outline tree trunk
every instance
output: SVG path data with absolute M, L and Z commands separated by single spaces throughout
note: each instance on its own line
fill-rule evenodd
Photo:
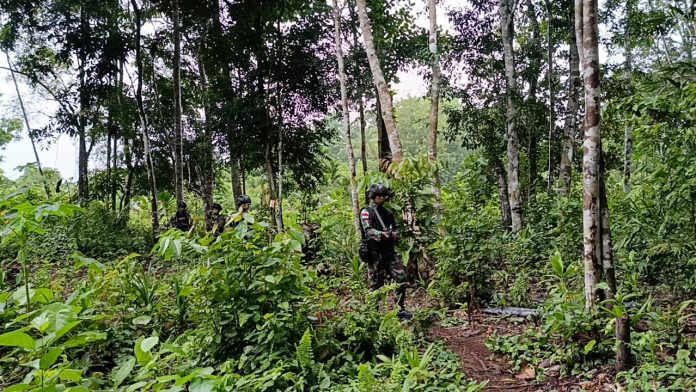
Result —
M 136 30 L 135 39 L 135 49 L 137 72 L 137 79 L 136 100 L 138 108 L 139 120 L 143 141 L 151 198 L 151 214 L 153 234 L 155 238 L 159 235 L 160 230 L 158 212 L 157 191 L 155 173 L 151 155 L 149 134 L 147 126 L 147 119 L 144 107 L 142 94 L 143 76 L 143 66 L 141 44 L 141 10 L 138 8 L 136 0 L 130 0 L 135 14 L 135 26 Z
M 631 170 L 632 160 L 633 141 L 632 134 L 632 125 L 627 125 L 625 129 L 624 140 L 624 156 L 623 179 L 623 188 L 626 193 L 630 192 L 631 188 L 630 181 L 632 169 Z
M 201 50 L 198 54 L 197 59 L 201 92 L 203 99 L 204 130 L 200 136 L 200 143 L 202 144 L 203 158 L 201 173 L 201 177 L 202 193 L 204 205 L 204 215 L 206 220 L 211 216 L 210 212 L 212 209 L 213 200 L 214 178 L 213 155 L 213 144 L 212 139 L 213 131 L 210 119 L 211 111 L 208 95 L 208 82 Z
M 83 43 L 80 48 L 78 56 L 79 72 L 79 94 L 80 110 L 78 116 L 78 142 L 79 146 L 78 159 L 78 197 L 81 202 L 86 202 L 89 198 L 88 175 L 88 152 L 86 144 L 86 130 L 87 126 L 86 123 L 87 119 L 86 112 L 88 108 L 88 97 L 86 89 L 86 48 L 84 47 L 86 40 L 86 14 L 84 2 L 81 2 L 80 13 L 80 34 Z
M 429 17 L 430 21 L 429 48 L 432 59 L 431 103 L 429 130 L 428 159 L 431 165 L 435 165 L 437 160 L 437 143 L 439 112 L 440 90 L 441 73 L 438 46 L 438 34 L 437 15 L 436 0 L 429 0 Z M 433 193 L 435 197 L 435 207 L 439 208 L 440 204 L 441 194 L 439 170 L 436 169 L 433 181 Z
M 244 194 L 242 185 L 241 176 L 240 159 L 236 158 L 231 158 L 230 163 L 230 169 L 231 179 L 232 185 L 233 195 L 235 199 L 241 195 Z
M 507 177 L 503 163 L 500 159 L 496 158 L 494 164 L 496 174 L 498 181 L 500 205 L 501 209 L 501 224 L 504 230 L 509 231 L 511 230 L 512 222 L 511 211 L 508 192 Z
M 539 77 L 541 73 L 541 69 L 542 55 L 541 50 L 542 46 L 540 34 L 540 27 L 537 18 L 535 7 L 531 0 L 527 0 L 526 5 L 526 11 L 531 27 L 531 38 L 529 44 L 530 49 L 532 50 L 528 73 L 529 93 L 527 100 L 532 107 L 536 106 L 538 100 L 537 95 Z M 538 138 L 536 126 L 528 127 L 528 177 L 527 202 L 531 204 L 536 194 L 536 187 L 538 180 Z
M 574 0 L 575 7 L 574 10 L 574 19 L 575 39 L 575 43 L 577 48 L 579 59 L 579 72 L 583 73 L 584 69 L 585 60 L 584 57 L 584 46 L 583 37 L 584 33 L 583 28 L 584 19 L 583 17 L 584 13 L 583 4 L 585 0 Z M 584 78 L 584 75 L 580 75 L 580 77 Z
M 624 315 L 616 320 L 615 335 L 617 342 L 615 361 L 615 366 L 617 371 L 626 370 L 630 369 L 633 365 L 633 360 L 630 348 L 630 319 L 628 315 Z
M 361 238 L 362 230 L 360 220 L 360 212 L 359 199 L 356 184 L 356 169 L 354 153 L 352 143 L 349 113 L 347 81 L 345 70 L 342 46 L 341 19 L 341 14 L 337 0 L 332 0 L 334 19 L 334 27 L 337 63 L 340 82 L 342 109 L 342 121 L 345 143 L 348 155 L 348 161 L 350 176 L 350 188 L 354 218 L 354 223 L 357 235 Z
M 605 294 L 605 299 L 614 299 L 617 290 L 617 286 L 613 258 L 613 251 L 612 236 L 610 226 L 610 216 L 606 191 L 606 183 L 605 181 L 606 175 L 604 159 L 604 153 L 600 150 L 600 174 L 599 184 L 600 200 L 601 238 L 601 259 L 603 276 L 608 288 Z
M 597 0 L 584 0 L 581 4 L 583 8 L 583 53 L 580 57 L 584 59 L 583 70 L 586 109 L 584 122 L 583 191 L 583 210 L 584 266 L 586 309 L 591 309 L 598 301 L 598 292 L 597 285 L 600 281 L 601 265 L 601 226 L 600 203 L 600 157 L 601 151 L 599 70 Z
M 358 95 L 359 117 L 360 125 L 361 155 L 360 153 L 363 175 L 366 175 L 368 169 L 367 152 L 366 129 L 366 124 L 363 92 L 359 86 L 355 86 L 355 90 L 358 91 Z M 352 44 L 353 48 L 357 48 L 359 44 L 358 41 L 357 27 L 353 23 L 358 20 L 358 18 L 354 7 L 349 4 L 348 4 L 351 21 Z
M 172 0 L 173 10 L 172 20 L 173 24 L 174 55 L 173 64 L 173 71 L 175 118 L 174 153 L 175 191 L 177 203 L 178 204 L 184 201 L 184 182 L 183 159 L 183 141 L 182 118 L 181 83 L 181 42 L 180 31 L 179 8 L 178 0 Z
M 568 94 L 567 111 L 564 126 L 564 136 L 560 167 L 561 186 L 559 191 L 560 196 L 567 197 L 570 193 L 572 177 L 572 169 L 575 152 L 575 142 L 577 135 L 577 125 L 578 127 L 577 115 L 579 107 L 578 102 L 578 94 L 580 86 L 579 67 L 580 67 L 578 47 L 576 43 L 576 35 L 570 33 Z M 575 12 L 570 12 L 570 22 L 571 30 L 575 29 Z
M 549 141 L 548 152 L 548 170 L 547 193 L 548 197 L 552 198 L 554 194 L 553 189 L 555 181 L 555 163 L 556 161 L 554 156 L 555 134 L 555 91 L 553 77 L 554 68 L 553 65 L 553 56 L 555 49 L 555 45 L 553 41 L 553 22 L 552 5 L 551 1 L 546 0 L 547 14 L 547 33 L 548 49 L 547 53 L 549 94 L 549 132 L 548 137 Z
M 359 103 L 359 111 L 360 127 L 361 149 L 361 157 L 363 176 L 367 173 L 368 169 L 367 162 L 367 156 L 366 127 L 365 114 L 363 100 L 360 96 Z
M 628 124 L 625 129 L 624 140 L 624 157 L 623 180 L 623 184 L 624 192 L 629 193 L 631 188 L 630 181 L 632 170 L 632 152 L 633 148 L 632 125 Z M 630 25 L 631 22 L 629 18 L 632 10 L 629 0 L 626 5 L 625 38 L 626 41 L 625 46 L 626 82 L 629 87 L 632 83 L 632 51 L 629 39 Z
M 277 218 L 278 228 L 280 231 L 284 231 L 283 211 L 282 205 L 283 207 L 283 131 L 282 108 L 282 92 L 280 92 L 279 102 L 277 112 L 279 116 L 278 127 L 278 161 L 277 184 L 278 195 L 277 202 Z
M 505 71 L 507 83 L 506 128 L 507 142 L 508 174 L 508 189 L 511 212 L 512 232 L 518 232 L 522 227 L 522 211 L 519 176 L 519 142 L 517 130 L 517 119 L 518 113 L 517 104 L 517 100 L 519 96 L 515 74 L 515 67 L 513 47 L 514 28 L 513 17 L 513 1 L 509 0 L 499 0 L 499 10 L 501 18 L 502 36 L 504 51 Z
M 127 177 L 123 195 L 120 203 L 119 210 L 119 214 L 123 213 L 124 218 L 127 219 L 129 215 L 130 211 L 131 194 L 134 176 L 134 169 L 132 161 L 132 154 L 130 145 L 128 139 L 124 138 L 124 162 L 126 166 L 127 170 Z
M 109 119 L 106 121 L 108 122 L 107 129 L 107 139 L 106 143 L 107 153 L 106 163 L 107 191 L 107 201 L 109 196 L 110 196 L 108 184 L 111 184 L 112 179 L 111 158 L 111 153 L 112 145 L 111 143 L 113 131 L 113 126 L 112 122 L 111 113 L 109 113 Z
M 42 178 L 45 192 L 48 199 L 51 199 L 51 192 L 42 167 L 30 125 L 23 101 L 16 78 L 11 60 L 8 52 L 5 52 L 5 56 L 8 64 L 8 68 L 10 72 L 18 99 L 25 124 L 32 147 L 38 171 Z
M 380 65 L 380 61 L 377 55 L 372 35 L 372 30 L 367 13 L 365 0 L 357 0 L 358 14 L 367 56 L 373 77 L 373 80 L 378 92 L 378 99 L 380 102 L 382 118 L 383 118 L 388 136 L 392 157 L 395 161 L 399 161 L 403 160 L 402 144 L 400 138 L 393 114 L 393 107 L 391 95 Z
M 278 219 L 279 215 L 275 212 L 277 202 L 276 197 L 276 191 L 275 174 L 272 163 L 272 143 L 269 139 L 266 144 L 265 155 L 265 162 L 266 172 L 269 188 L 272 205 L 269 206 L 271 209 L 276 221 L 276 229 L 281 230 L 282 226 L 282 222 L 279 222 Z
M 381 113 L 381 106 L 377 91 L 375 90 L 376 99 L 375 116 L 377 134 L 378 154 L 379 161 L 378 162 L 378 169 L 382 172 L 388 172 L 392 161 L 392 155 L 385 123 Z
M 118 135 L 116 132 L 113 137 L 112 158 L 112 168 L 113 174 L 111 180 L 110 186 L 109 186 L 111 195 L 110 193 L 111 209 L 116 212 L 117 185 L 116 181 L 117 175 L 116 175 L 118 167 L 117 157 L 118 139 Z

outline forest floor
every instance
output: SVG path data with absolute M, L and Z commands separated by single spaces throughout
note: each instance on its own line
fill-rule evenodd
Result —
M 492 354 L 485 344 L 486 340 L 494 333 L 505 335 L 521 334 L 531 321 L 526 321 L 520 318 L 505 318 L 498 316 L 489 316 L 482 313 L 474 313 L 470 316 L 464 311 L 454 311 L 449 314 L 450 319 L 462 321 L 457 325 L 446 326 L 440 323 L 431 330 L 431 338 L 445 343 L 460 359 L 461 367 L 470 378 L 479 382 L 488 381 L 486 391 L 524 391 L 528 392 L 555 391 L 561 392 L 582 391 L 598 392 L 603 391 L 615 391 L 612 375 L 605 373 L 600 373 L 590 381 L 574 377 L 567 377 L 563 378 L 548 376 L 542 381 L 537 381 L 535 372 L 532 367 L 523 366 L 521 370 L 514 372 L 503 356 Z M 547 373 L 554 374 L 553 368 Z

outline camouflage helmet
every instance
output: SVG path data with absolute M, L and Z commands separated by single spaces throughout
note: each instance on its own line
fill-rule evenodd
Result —
M 383 196 L 388 199 L 394 194 L 391 189 L 381 183 L 371 184 L 366 193 L 369 199 L 374 200 L 376 196 Z
M 241 195 L 236 198 L 236 206 L 239 207 L 242 205 L 247 204 L 251 204 L 252 202 L 251 198 L 247 195 Z

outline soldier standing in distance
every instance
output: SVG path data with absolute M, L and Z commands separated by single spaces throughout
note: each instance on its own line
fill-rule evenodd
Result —
M 235 202 L 237 209 L 237 215 L 234 216 L 234 220 L 231 224 L 232 227 L 236 227 L 240 222 L 244 220 L 244 216 L 248 213 L 251 207 L 252 199 L 247 195 L 241 195 L 237 197 Z
M 187 204 L 183 201 L 179 203 L 177 211 L 174 216 L 170 220 L 170 226 L 178 229 L 187 233 L 191 228 L 193 224 L 193 220 L 187 210 Z
M 213 235 L 217 237 L 218 235 L 223 233 L 225 229 L 227 222 L 227 218 L 221 214 L 222 210 L 222 206 L 218 203 L 213 203 L 211 210 L 211 216 L 208 220 L 206 230 L 209 231 L 213 231 Z
M 361 259 L 368 265 L 369 290 L 377 290 L 385 284 L 385 280 L 390 277 L 399 285 L 397 291 L 397 302 L 400 309 L 397 315 L 401 319 L 409 319 L 413 316 L 404 307 L 406 289 L 405 285 L 406 277 L 402 262 L 395 250 L 395 246 L 400 237 L 393 213 L 383 205 L 392 192 L 382 184 L 374 184 L 369 187 L 367 194 L 368 198 L 372 200 L 371 204 L 362 209 L 360 216 L 363 230 L 363 237 L 361 247 Z

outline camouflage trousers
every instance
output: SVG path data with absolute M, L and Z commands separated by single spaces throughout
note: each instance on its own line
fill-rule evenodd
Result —
M 397 299 L 399 306 L 403 307 L 404 303 L 406 286 L 406 276 L 403 264 L 400 258 L 396 253 L 392 252 L 382 254 L 378 252 L 368 251 L 365 255 L 366 262 L 368 269 L 368 276 L 369 288 L 372 292 L 384 286 L 386 281 L 390 278 L 399 285 L 397 289 Z

